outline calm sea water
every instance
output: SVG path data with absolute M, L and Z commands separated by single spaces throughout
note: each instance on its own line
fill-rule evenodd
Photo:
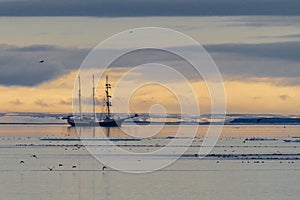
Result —
M 93 133 L 93 128 L 77 128 L 71 127 L 67 125 L 0 125 L 0 137 L 78 137 L 81 133 Z M 282 125 L 261 125 L 257 126 L 251 125 L 228 125 L 223 127 L 220 137 L 295 137 L 300 136 L 300 125 L 290 125 L 286 126 Z M 122 129 L 116 128 L 110 128 L 109 133 L 111 137 L 128 137 L 132 136 L 141 137 L 160 137 L 173 136 L 177 133 L 179 126 L 174 125 L 162 126 L 157 125 L 147 126 L 138 126 L 136 127 L 128 125 L 123 125 Z M 202 125 L 204 126 L 198 126 L 195 136 L 200 137 L 204 136 L 207 132 L 208 126 Z M 187 136 L 189 135 L 193 135 L 193 131 L 195 126 L 185 125 L 181 127 Z M 100 130 L 107 134 L 108 129 L 104 128 L 96 127 L 96 132 Z M 92 135 L 88 136 L 91 137 Z
M 84 147 L 80 148 L 76 146 L 77 142 L 70 143 L 66 142 L 40 141 L 38 137 L 76 137 L 79 133 L 74 129 L 64 125 L 38 126 L 27 125 L 23 126 L 1 125 L 0 130 L 0 189 L 1 199 L 10 200 L 23 199 L 21 200 L 49 199 L 84 200 L 89 199 L 93 200 L 104 199 L 143 199 L 147 200 L 160 199 L 249 199 L 299 199 L 300 162 L 296 159 L 300 149 L 300 143 L 285 143 L 284 139 L 296 140 L 300 135 L 300 126 L 225 126 L 221 136 L 211 154 L 227 155 L 242 154 L 275 155 L 258 159 L 249 157 L 211 158 L 198 159 L 186 157 L 178 160 L 171 165 L 158 171 L 145 174 L 134 174 L 119 172 L 109 167 L 103 171 L 103 164 L 92 157 Z M 137 129 L 125 126 L 123 131 L 119 129 L 109 129 L 110 137 L 132 137 L 125 132 L 142 137 L 150 136 L 152 132 L 157 131 L 155 127 L 149 130 L 145 128 Z M 153 144 L 164 143 L 163 137 L 174 135 L 179 127 L 173 126 L 166 126 L 154 137 L 159 137 Z M 126 143 L 125 148 L 139 151 L 143 151 L 145 147 L 139 147 Z M 198 131 L 197 135 L 199 142 L 208 127 L 202 126 Z M 271 138 L 276 140 L 268 140 L 246 141 L 245 139 L 251 137 Z M 192 154 L 198 150 L 199 146 L 195 145 L 188 150 L 187 154 Z M 190 127 L 186 125 L 185 130 L 188 135 Z M 149 151 L 158 147 L 149 145 Z M 288 155 L 294 155 L 291 159 L 287 159 Z M 147 140 L 147 144 L 151 144 L 151 140 Z M 283 155 L 277 159 L 276 155 Z

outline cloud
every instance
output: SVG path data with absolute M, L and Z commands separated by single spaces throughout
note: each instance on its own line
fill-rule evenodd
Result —
M 279 98 L 284 101 L 288 100 L 290 97 L 290 96 L 283 94 L 285 95 L 280 95 Z
M 300 73 L 299 63 L 300 41 L 294 42 L 263 43 L 259 44 L 234 44 L 236 43 L 223 44 L 205 45 L 204 47 L 210 54 L 219 68 L 223 76 L 228 80 L 233 79 L 247 81 L 258 81 L 258 78 L 276 78 L 274 84 L 289 85 L 300 85 L 299 79 Z M 22 47 L 4 45 L 0 45 L 0 84 L 7 86 L 17 85 L 22 86 L 35 86 L 48 81 L 53 80 L 61 76 L 79 68 L 85 56 L 89 53 L 90 49 L 68 48 L 63 48 L 58 46 L 44 45 L 34 45 Z M 170 53 L 160 50 L 149 50 L 136 51 L 123 55 L 112 63 L 112 67 L 116 69 L 121 68 L 127 68 L 147 63 L 158 63 L 167 65 L 173 67 L 190 80 L 199 80 L 199 76 L 190 65 L 179 57 Z M 185 46 L 186 50 L 195 55 L 195 50 L 193 46 Z M 154 73 L 151 77 L 164 77 L 164 74 L 160 74 Z M 112 54 L 115 49 L 108 49 Z M 45 60 L 41 64 L 40 60 Z
M 151 63 L 158 63 L 162 65 L 170 66 L 181 74 L 190 80 L 197 80 L 201 79 L 200 75 L 189 62 L 177 55 L 170 52 L 159 49 L 145 48 L 147 49 L 141 49 L 134 51 L 132 51 L 117 58 L 109 67 L 116 68 L 113 72 L 120 72 L 119 76 L 121 76 L 127 72 L 126 70 L 120 71 L 120 68 L 124 68 L 123 69 L 141 65 Z M 171 77 L 166 78 L 169 74 L 164 73 L 163 69 L 159 74 L 154 70 L 150 70 L 144 71 L 141 69 L 144 72 L 140 74 L 148 73 L 143 78 L 144 81 L 149 78 L 151 82 L 155 79 L 173 81 L 177 82 L 179 80 L 172 80 Z M 149 67 L 154 65 L 149 64 Z
M 24 104 L 17 98 L 16 100 L 8 102 L 11 104 L 17 106 Z
M 45 45 L 35 45 L 23 47 L 12 46 L 4 45 L 0 45 L 0 84 L 7 86 L 17 85 L 24 86 L 34 86 L 50 80 L 54 79 L 75 69 L 79 68 L 81 63 L 87 54 L 88 54 L 89 50 L 85 49 L 69 48 L 63 48 L 55 46 Z M 45 62 L 40 62 L 42 60 Z
M 7 47 L 9 51 L 24 52 L 44 52 L 56 50 L 61 50 L 63 49 L 55 46 L 47 45 L 30 45 L 32 46 L 18 47 L 11 47 L 9 48 Z
M 300 4 L 298 0 L 242 0 L 244 1 L 236 0 L 183 0 L 151 0 L 153 1 L 145 0 L 87 0 L 83 1 L 77 0 L 54 0 L 50 1 L 38 0 L 31 0 L 23 1 L 0 1 L 0 14 L 3 16 L 101 16 L 110 17 L 133 16 L 206 16 L 239 15 L 300 15 Z
M 230 53 L 255 57 L 268 58 L 273 58 L 277 60 L 286 60 L 298 62 L 300 59 L 299 53 L 300 51 L 300 42 L 298 41 L 294 41 L 290 42 L 284 42 L 270 43 L 248 44 L 227 44 L 207 45 L 205 46 L 206 50 L 210 52 L 225 53 Z
M 63 99 L 59 101 L 59 104 L 62 105 L 72 105 L 72 99 L 65 100 Z
M 293 42 L 284 42 L 264 43 L 256 44 L 238 43 L 216 44 L 204 45 L 204 47 L 210 55 L 216 64 L 225 80 L 235 81 L 236 80 L 250 82 L 258 81 L 259 82 L 270 82 L 273 84 L 285 86 L 300 85 L 300 79 L 299 81 L 300 71 L 299 63 L 300 41 L 295 41 Z M 128 58 L 120 59 L 118 63 L 136 64 L 141 61 L 154 59 L 156 62 L 172 66 L 191 80 L 197 77 L 193 70 L 188 70 L 188 64 L 181 61 L 176 56 L 168 55 L 163 56 L 159 55 L 159 51 L 152 54 L 144 54 L 150 57 L 140 57 L 140 55 L 136 56 L 138 60 L 129 54 Z M 194 46 L 182 46 L 183 49 L 192 55 L 197 56 Z
M 260 100 L 262 98 L 259 96 L 253 96 L 248 98 L 255 100 Z
M 237 18 L 233 18 L 225 19 L 228 23 L 227 22 L 225 26 L 238 27 L 247 27 L 264 28 L 277 27 L 279 26 L 288 28 L 292 26 L 300 26 L 299 15 L 295 16 L 283 17 L 282 15 L 276 16 L 266 16 L 260 15 L 258 16 L 250 16 L 252 17 L 246 16 L 240 16 Z
M 35 104 L 41 107 L 49 107 L 49 104 L 44 101 L 40 99 L 37 99 L 35 102 Z
M 260 36 L 256 36 L 253 38 L 266 39 L 270 39 L 268 38 L 277 39 L 300 39 L 300 34 L 287 34 L 285 35 L 268 35 Z
M 300 42 L 280 42 L 278 43 L 245 44 L 229 44 L 207 45 L 205 47 L 214 60 L 225 78 L 252 82 L 257 81 L 267 82 L 270 81 L 274 84 L 287 86 L 300 84 L 299 78 L 300 74 L 299 62 L 300 60 L 299 54 L 300 50 Z

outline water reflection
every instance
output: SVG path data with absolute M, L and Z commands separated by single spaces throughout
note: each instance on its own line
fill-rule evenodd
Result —
M 105 198 L 103 199 L 109 200 L 111 199 L 110 184 L 110 175 L 109 171 L 107 174 L 107 172 L 103 172 L 102 180 L 103 182 L 104 194 Z
M 92 137 L 132 137 L 143 138 L 151 136 L 160 137 L 173 136 L 177 131 L 179 127 L 175 125 L 165 126 L 158 133 L 155 125 L 147 127 L 143 126 L 138 127 L 136 126 L 126 125 L 121 128 L 90 127 L 82 127 L 80 128 L 70 127 L 66 125 L 0 125 L 0 137 L 77 137 L 81 136 Z M 250 126 L 224 126 L 221 136 L 228 137 L 228 136 L 232 137 L 236 136 L 238 137 L 242 136 L 247 137 L 264 137 L 293 136 L 297 136 L 300 131 L 300 126 L 286 126 L 286 127 L 278 125 L 279 126 L 266 126 L 262 125 L 258 126 Z M 205 136 L 208 126 L 199 126 L 197 137 Z M 182 126 L 187 135 L 191 132 L 190 130 L 190 126 Z
M 106 128 L 98 127 L 68 127 L 67 130 L 67 136 L 76 136 L 82 138 L 110 138 L 111 136 L 111 129 L 114 129 L 116 133 L 121 132 L 123 131 L 120 128 L 116 127 L 104 127 Z
M 69 172 L 55 172 L 42 171 L 38 172 L 25 172 L 25 174 L 21 173 L 17 175 L 19 180 L 14 183 L 8 181 L 8 184 L 14 184 L 16 192 L 12 193 L 12 188 L 6 188 L 6 191 L 2 193 L 6 198 L 4 199 L 13 199 L 8 197 L 13 197 L 15 199 L 29 200 L 38 199 L 48 199 L 55 200 L 59 199 L 63 200 L 64 199 L 81 200 L 85 199 L 96 200 L 100 199 L 111 200 L 112 196 L 111 181 L 110 172 L 103 173 L 99 171 L 87 172 L 83 171 Z M 11 174 L 11 178 L 14 179 L 14 175 Z

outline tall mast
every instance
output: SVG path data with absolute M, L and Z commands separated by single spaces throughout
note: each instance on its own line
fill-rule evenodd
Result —
M 94 120 L 96 123 L 96 115 L 95 102 L 95 89 L 94 78 L 94 74 L 93 77 L 93 110 Z
M 108 83 L 108 76 L 106 76 L 106 85 L 105 83 L 106 91 L 105 89 L 106 95 L 106 99 L 107 113 L 107 117 L 110 118 L 110 108 L 111 104 L 110 100 L 111 96 L 109 94 L 109 89 L 111 89 L 111 84 Z
M 78 76 L 79 87 L 79 91 L 78 95 L 79 97 L 79 109 L 80 119 L 82 119 L 82 115 L 81 104 L 81 85 L 80 76 Z

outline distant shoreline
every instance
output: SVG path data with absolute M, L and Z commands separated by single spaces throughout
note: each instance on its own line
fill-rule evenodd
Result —
M 163 123 L 161 122 L 155 122 L 151 123 L 124 123 L 127 125 L 138 125 L 142 126 L 153 125 L 173 125 L 177 126 L 182 125 L 197 125 L 201 126 L 214 125 L 234 126 L 269 126 L 273 125 L 277 126 L 282 125 L 280 126 L 296 125 L 300 126 L 300 123 L 260 123 L 256 124 L 252 123 L 247 123 L 249 124 L 243 123 L 240 124 L 236 123 L 224 123 L 226 124 L 219 123 L 200 123 L 198 124 L 186 123 L 170 122 Z M 0 125 L 70 125 L 66 123 L 52 122 L 54 123 L 48 123 L 40 122 L 42 123 L 30 122 L 0 122 Z
M 31 123 L 21 122 L 0 122 L 0 125 L 65 125 L 63 124 L 68 125 L 67 123 L 54 123 L 56 122 L 52 123 L 36 123 L 32 122 L 34 123 L 29 122 Z

